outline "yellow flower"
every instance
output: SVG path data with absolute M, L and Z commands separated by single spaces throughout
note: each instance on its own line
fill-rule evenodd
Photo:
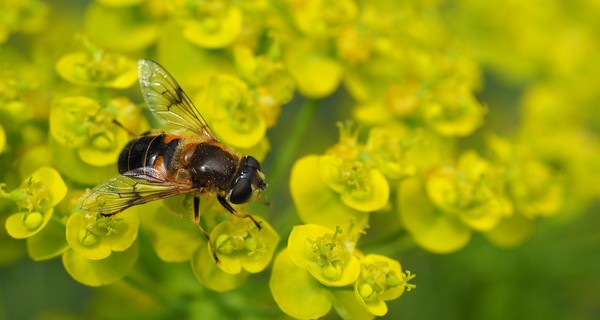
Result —
M 158 21 L 155 16 L 151 11 L 151 1 L 146 1 L 146 3 L 140 4 L 144 0 L 129 0 L 125 1 L 105 0 L 101 0 L 90 4 L 87 9 L 84 22 L 84 29 L 87 36 L 93 41 L 101 46 L 111 50 L 131 52 L 141 50 L 150 46 L 156 39 L 159 29 Z
M 290 73 L 295 80 L 300 93 L 309 98 L 319 98 L 327 96 L 334 92 L 339 85 L 343 75 L 343 69 L 340 63 L 332 57 L 327 55 L 326 50 L 322 44 L 308 41 L 302 39 L 298 39 L 286 47 L 284 60 Z
M 440 168 L 432 173 L 427 180 L 427 190 L 429 198 L 439 209 L 448 214 L 455 215 L 472 228 L 482 231 L 492 229 L 502 217 L 513 213 L 509 202 L 502 193 L 502 182 L 495 168 L 488 162 L 480 157 L 474 152 L 467 152 L 460 157 L 456 167 L 446 167 Z
M 457 88 L 450 87 L 448 88 L 443 88 L 438 92 L 433 94 L 429 102 L 425 103 L 423 112 L 425 120 L 435 131 L 442 135 L 449 136 L 465 136 L 469 135 L 482 124 L 485 110 L 476 99 L 473 94 L 466 89 L 461 87 Z
M 453 252 L 463 247 L 469 241 L 472 230 L 485 232 L 494 229 L 502 220 L 513 214 L 512 204 L 506 196 L 504 182 L 500 168 L 496 167 L 472 150 L 461 155 L 456 165 L 452 166 L 439 167 L 431 172 L 424 181 L 417 179 L 403 181 L 399 190 L 399 213 L 402 220 L 419 245 L 431 251 L 440 253 Z
M 416 167 L 408 161 L 406 153 L 419 139 L 419 135 L 411 135 L 406 127 L 399 125 L 389 125 L 374 127 L 369 131 L 369 135 L 366 147 L 368 152 L 375 167 L 381 171 L 388 179 L 396 180 L 408 177 L 416 173 Z
M 505 168 L 505 177 L 507 184 L 507 193 L 514 206 L 515 211 L 513 215 L 503 219 L 497 227 L 486 232 L 486 236 L 495 244 L 506 247 L 510 247 L 520 244 L 530 236 L 535 227 L 535 218 L 556 215 L 562 206 L 564 199 L 564 188 L 561 177 L 547 165 L 536 158 L 528 147 L 519 142 L 513 143 L 497 136 L 488 136 L 487 140 L 488 146 L 491 150 L 498 165 Z
M 353 254 L 354 244 L 339 228 L 334 232 L 327 228 L 317 225 L 309 224 L 294 227 L 288 241 L 288 247 L 290 256 L 296 265 L 307 270 L 313 277 L 326 286 L 344 286 L 354 282 L 358 276 L 360 270 L 358 260 Z
M 4 129 L 0 123 L 0 154 L 4 151 L 6 144 L 6 134 L 4 130 Z
M 109 217 L 103 217 L 99 215 L 95 215 L 79 213 L 72 214 L 68 219 L 66 237 L 71 249 L 86 259 L 95 260 L 107 259 L 113 252 L 121 252 L 129 249 L 137 238 L 139 223 L 139 213 L 140 207 L 133 207 L 117 215 Z
M 353 233 L 358 237 L 360 233 L 368 224 L 368 214 L 354 209 L 344 203 L 338 193 L 327 185 L 320 176 L 315 178 L 314 173 L 319 171 L 320 156 L 312 155 L 298 159 L 292 169 L 290 180 L 290 189 L 293 200 L 301 220 L 306 223 L 316 223 L 333 229 L 337 226 L 340 226 L 349 233 Z
M 240 219 L 235 217 L 228 221 L 223 221 L 214 228 L 211 233 L 211 238 L 214 239 L 216 252 L 220 260 L 218 267 L 225 272 L 229 274 L 239 274 L 243 270 L 250 273 L 257 273 L 265 269 L 271 261 L 280 238 L 274 229 L 265 221 L 259 218 L 257 220 L 263 229 L 258 230 L 253 222 L 249 219 Z
M 428 251 L 436 253 L 448 253 L 456 251 L 465 246 L 471 238 L 472 230 L 456 216 L 447 214 L 436 208 L 428 197 L 424 187 L 425 182 L 420 177 L 414 177 L 403 181 L 398 189 L 397 202 L 400 219 L 417 244 Z
M 354 286 L 355 296 L 361 305 L 374 315 L 379 316 L 383 316 L 389 311 L 385 302 L 396 299 L 402 295 L 405 290 L 410 291 L 417 286 L 407 283 L 416 276 L 408 271 L 402 272 L 400 264 L 396 261 L 384 256 L 378 255 L 368 255 L 360 259 L 361 269 L 360 275 Z
M 332 306 L 331 296 L 329 290 L 319 282 L 305 269 L 295 264 L 290 255 L 288 249 L 284 249 L 278 255 L 275 260 L 269 283 L 269 287 L 275 301 L 281 310 L 292 317 L 300 319 L 315 319 L 326 315 L 330 310 Z
M 300 30 L 309 36 L 316 37 L 327 37 L 336 34 L 344 26 L 353 22 L 357 15 L 358 11 L 356 3 L 351 0 L 332 1 L 322 0 L 310 0 L 306 1 L 287 1 L 288 8 L 293 16 L 296 24 Z
M 229 145 L 240 148 L 249 148 L 255 146 L 262 140 L 266 133 L 266 121 L 262 116 L 257 104 L 256 97 L 250 92 L 246 83 L 235 77 L 223 74 L 215 76 L 210 80 L 208 85 L 200 99 L 200 103 L 202 113 L 207 119 L 216 135 L 220 137 L 223 142 Z
M 35 0 L 28 0 L 24 1 L 4 1 L 0 2 L 0 44 L 6 42 L 12 33 L 19 32 L 29 34 L 41 32 L 45 26 L 48 13 L 48 7 L 46 3 Z
M 248 47 L 238 46 L 234 50 L 236 66 L 241 76 L 248 84 L 250 89 L 257 97 L 257 103 L 262 115 L 265 120 L 267 127 L 272 127 L 277 121 L 282 105 L 290 101 L 292 98 L 295 87 L 294 81 L 285 68 L 283 63 L 267 56 L 254 56 Z
M 128 132 L 113 123 L 117 120 L 122 123 L 131 131 L 137 131 L 142 124 L 140 116 L 140 110 L 126 98 L 109 99 L 103 107 L 96 101 L 90 98 L 83 97 L 66 97 L 56 101 L 52 108 L 50 116 L 50 131 L 54 139 L 59 143 L 69 148 L 76 149 L 79 157 L 88 164 L 99 167 L 115 163 L 120 151 L 130 138 Z
M 229 1 L 223 0 L 213 0 L 194 4 L 187 2 L 176 3 L 174 11 L 180 16 L 183 24 L 183 36 L 192 43 L 201 47 L 210 48 L 221 48 L 226 47 L 233 43 L 240 34 L 242 30 L 243 14 L 240 8 Z
M 18 188 L 6 194 L 2 189 L 3 185 L 0 183 L 0 197 L 14 201 L 21 211 L 13 214 L 7 218 L 5 223 L 8 234 L 14 238 L 22 239 L 32 237 L 41 231 L 48 223 L 54 212 L 54 207 L 63 200 L 67 192 L 67 188 L 60 174 L 54 168 L 48 167 L 41 167 L 24 180 Z
M 89 44 L 86 52 L 77 52 L 68 54 L 62 57 L 56 64 L 56 69 L 59 75 L 64 79 L 74 84 L 78 85 L 94 87 L 103 87 L 123 89 L 132 86 L 137 79 L 137 68 L 135 62 L 121 55 L 106 52 Z

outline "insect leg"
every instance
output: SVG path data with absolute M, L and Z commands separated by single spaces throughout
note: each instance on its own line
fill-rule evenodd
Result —
M 219 261 L 214 245 L 211 240 L 209 234 L 204 230 L 200 224 L 200 220 L 199 203 L 200 199 L 199 197 L 195 195 L 193 200 L 194 214 L 194 222 L 196 226 L 204 236 L 207 240 L 209 244 L 211 253 L 213 258 L 216 263 L 219 263 Z
M 114 118 L 112 122 L 121 128 L 125 131 L 132 137 L 138 136 L 137 135 L 127 128 L 121 123 L 117 120 L 115 119 Z
M 220 195 L 218 195 L 217 198 L 220 204 L 232 214 L 237 217 L 244 218 L 248 218 L 254 223 L 256 227 L 261 231 L 262 227 L 259 222 L 255 220 L 255 219 L 252 215 L 245 213 L 241 214 L 236 212 L 234 208 L 227 202 L 225 198 L 224 198 Z

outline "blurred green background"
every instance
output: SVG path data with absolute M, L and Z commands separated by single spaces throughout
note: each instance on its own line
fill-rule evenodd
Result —
M 449 254 L 431 253 L 415 245 L 408 234 L 378 246 L 368 246 L 384 236 L 385 224 L 398 225 L 398 215 L 388 209 L 372 217 L 370 233 L 358 243 L 371 253 L 382 253 L 400 261 L 403 267 L 417 274 L 417 289 L 387 304 L 390 310 L 384 319 L 600 319 L 600 202 L 600 77 L 600 4 L 593 0 L 520 2 L 507 0 L 489 3 L 472 0 L 454 1 L 422 1 L 398 1 L 398 16 L 407 8 L 412 8 L 409 21 L 423 24 L 402 24 L 401 36 L 413 37 L 432 20 L 442 32 L 439 37 L 449 35 L 473 56 L 480 79 L 471 89 L 486 110 L 483 128 L 471 136 L 456 138 L 456 150 L 479 149 L 485 144 L 483 134 L 492 132 L 507 136 L 531 148 L 560 174 L 566 191 L 563 207 L 555 216 L 534 220 L 535 231 L 528 240 L 515 248 L 500 248 L 477 232 L 463 249 Z M 11 241 L 4 231 L 0 235 L 0 319 L 126 319 L 235 318 L 254 319 L 287 318 L 273 302 L 267 287 L 268 272 L 253 276 L 242 288 L 226 293 L 214 293 L 198 284 L 187 263 L 166 264 L 151 250 L 149 235 L 142 230 L 139 236 L 142 249 L 135 269 L 163 286 L 157 287 L 133 277 L 102 288 L 87 287 L 73 280 L 65 271 L 59 259 L 33 263 L 26 255 L 24 241 Z M 292 226 L 299 223 L 288 188 L 291 162 L 279 162 L 283 157 L 292 161 L 308 154 L 322 153 L 338 140 L 335 122 L 355 117 L 356 96 L 346 83 L 321 97 L 313 97 L 310 90 L 299 89 L 292 100 L 284 106 L 275 124 L 266 134 L 272 146 L 263 164 L 267 177 L 277 175 L 279 188 L 267 191 L 272 207 L 253 206 L 267 216 L 281 234 L 283 245 Z M 86 26 L 92 6 L 106 6 L 117 12 L 115 1 L 0 1 L 0 35 L 5 38 L 0 46 L 0 54 L 19 52 L 45 75 L 38 99 L 46 103 L 57 90 L 74 91 L 54 74 L 56 59 L 74 47 L 74 36 L 82 34 L 97 42 L 112 43 L 95 34 L 102 28 Z M 10 138 L 15 131 L 10 112 L 2 111 L 0 122 L 8 133 L 7 145 L 13 148 L 0 154 L 0 179 L 13 187 L 20 181 L 16 174 L 29 137 Z M 187 68 L 177 50 L 156 49 L 150 40 L 146 47 L 128 51 L 121 48 L 132 59 L 150 56 L 167 58 L 180 73 Z M 318 101 L 316 112 L 311 115 L 299 144 L 290 148 L 290 131 L 305 114 L 302 108 L 309 99 Z M 265 5 L 267 14 L 281 14 L 280 20 L 291 22 L 294 5 L 303 1 L 252 1 L 258 6 Z M 46 140 L 48 106 L 34 110 L 32 117 L 21 122 L 43 136 L 32 141 Z M 169 7 L 160 0 L 130 1 L 133 6 Z M 445 46 L 445 39 L 433 38 L 417 42 L 424 47 Z M 125 92 L 136 104 L 142 101 L 135 84 Z M 1 221 L 15 210 L 6 202 L 0 202 Z M 164 28 L 171 16 L 156 14 L 156 28 Z M 147 23 L 148 18 L 131 15 L 132 24 Z M 293 41 L 304 41 L 302 32 L 291 32 Z M 275 167 L 284 171 L 283 175 L 273 172 Z M 3 73 L 9 68 L 0 61 Z M 332 311 L 326 318 L 337 319 Z M 191 70 L 202 64 L 194 61 Z M 429 30 L 426 36 L 439 35 Z M 366 1 L 357 1 L 359 9 Z M 395 2 L 381 1 L 393 7 Z

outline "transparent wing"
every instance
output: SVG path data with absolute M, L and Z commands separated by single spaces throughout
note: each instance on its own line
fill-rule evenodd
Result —
M 194 191 L 191 185 L 169 180 L 164 173 L 151 167 L 136 168 L 101 184 L 89 191 L 79 199 L 79 208 L 85 211 L 101 213 L 105 215 L 110 215 L 118 213 L 130 207 L 146 203 L 151 201 Z
M 171 133 L 177 133 L 191 132 L 204 137 L 217 140 L 216 136 L 212 132 L 205 120 L 186 94 L 171 75 L 160 65 L 154 61 L 150 60 L 140 60 L 138 63 L 138 69 L 141 91 L 145 101 L 155 117 L 161 124 L 165 130 Z

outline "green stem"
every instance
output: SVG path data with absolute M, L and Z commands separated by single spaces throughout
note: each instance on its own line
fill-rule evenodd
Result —
M 290 134 L 277 156 L 278 157 L 271 174 L 269 180 L 274 181 L 274 190 L 280 190 L 280 184 L 284 175 L 289 172 L 303 138 L 309 126 L 314 113 L 318 104 L 318 100 L 311 99 L 304 101 L 306 102 L 302 105 Z
M 415 243 L 413 239 L 407 231 L 400 229 L 378 239 L 372 242 L 365 245 L 360 246 L 362 251 L 366 252 L 370 252 L 389 256 L 404 252 L 412 249 L 415 247 Z
M 288 238 L 293 226 L 298 224 L 300 221 L 298 216 L 296 213 L 296 209 L 294 204 L 290 203 L 285 209 L 281 211 L 276 215 L 270 218 L 269 220 L 272 225 L 279 233 L 283 240 Z
M 8 319 L 8 316 L 5 308 L 3 299 L 1 300 L 0 301 L 0 320 L 3 320 Z
M 52 220 L 57 223 L 63 226 L 66 226 L 66 223 L 62 220 L 64 219 L 62 219 L 55 214 L 54 213 L 51 217 L 51 221 Z
M 102 87 L 98 87 L 96 92 L 97 94 L 98 101 L 101 107 L 99 110 L 107 106 L 109 97 L 109 92 L 106 88 Z

